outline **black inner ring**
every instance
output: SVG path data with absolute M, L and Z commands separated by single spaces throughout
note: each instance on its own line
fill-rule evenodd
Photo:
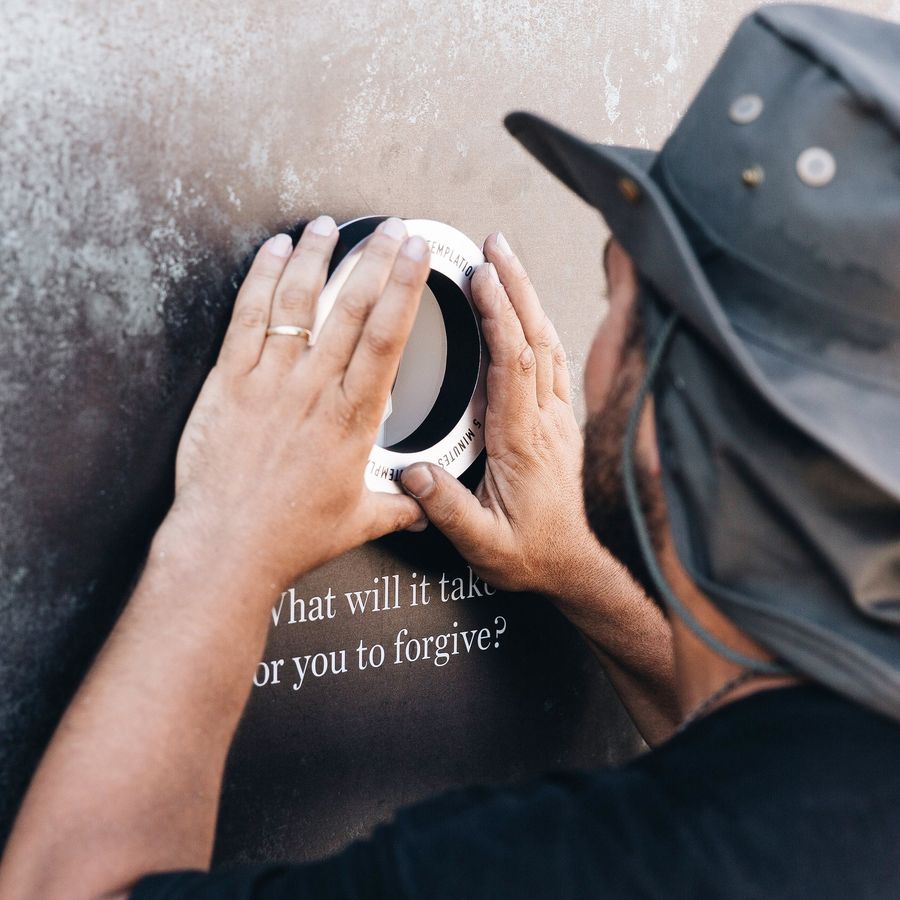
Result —
M 460 420 L 473 395 L 477 381 L 481 352 L 480 336 L 474 312 L 463 292 L 452 280 L 432 269 L 427 282 L 439 305 L 447 338 L 447 356 L 445 373 L 440 391 L 431 410 L 421 424 L 408 437 L 384 449 L 405 453 L 415 453 L 428 449 L 445 437 Z M 346 255 L 374 230 L 387 217 L 366 217 L 341 227 L 338 242 L 329 266 L 329 278 Z
M 385 221 L 387 217 L 368 216 L 345 224 L 340 227 L 338 241 L 330 261 L 328 272 L 328 278 L 332 275 L 337 267 L 343 260 L 360 242 L 373 233 L 379 224 Z
M 474 312 L 463 292 L 451 279 L 432 269 L 427 282 L 439 305 L 447 338 L 447 356 L 445 373 L 439 394 L 424 421 L 408 437 L 384 449 L 406 453 L 420 452 L 429 448 L 444 438 L 458 423 L 470 401 L 477 382 L 481 351 L 479 334 Z

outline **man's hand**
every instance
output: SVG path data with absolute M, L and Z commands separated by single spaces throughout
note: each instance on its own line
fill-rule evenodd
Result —
M 361 543 L 392 531 L 413 526 L 423 517 L 420 508 L 410 497 L 369 492 L 363 483 L 365 467 L 429 271 L 428 246 L 420 237 L 408 238 L 401 220 L 387 219 L 370 238 L 313 347 L 302 336 L 266 335 L 268 325 L 295 325 L 311 329 L 338 231 L 332 219 L 322 216 L 307 227 L 294 252 L 286 234 L 271 239 L 260 250 L 238 296 L 217 364 L 209 375 L 186 426 L 178 452 L 175 503 L 165 528 L 178 541 L 197 534 L 226 552 L 237 552 L 270 580 L 283 583 Z
M 572 405 L 569 374 L 564 349 L 519 260 L 511 252 L 502 235 L 494 235 L 484 243 L 488 263 L 479 268 L 473 280 L 473 297 L 480 313 L 491 360 L 487 378 L 488 410 L 485 425 L 487 460 L 484 478 L 474 495 L 439 466 L 418 464 L 407 469 L 401 482 L 419 501 L 430 520 L 448 536 L 480 577 L 505 590 L 556 593 L 587 558 L 601 551 L 589 530 L 584 516 L 581 486 L 582 438 Z
M 153 871 L 207 867 L 210 861 L 224 762 L 264 644 L 273 596 L 290 578 L 374 536 L 416 523 L 422 512 L 410 497 L 371 494 L 363 487 L 365 466 L 429 270 L 428 249 L 422 238 L 407 238 L 401 221 L 389 220 L 372 236 L 312 349 L 300 337 L 265 335 L 270 323 L 310 327 L 337 233 L 333 220 L 321 217 L 308 227 L 294 252 L 286 234 L 270 239 L 260 251 L 238 297 L 219 360 L 201 392 L 178 451 L 176 504 L 155 538 L 140 583 L 70 705 L 32 781 L 0 865 L 0 896 L 7 898 L 124 896 L 139 877 Z
M 581 484 L 583 441 L 573 410 L 565 355 L 555 329 L 544 311 L 522 265 L 499 233 L 485 241 L 486 263 L 473 278 L 473 296 L 479 310 L 491 360 L 487 378 L 488 404 L 485 426 L 487 460 L 484 478 L 474 494 L 437 466 L 420 464 L 409 467 L 402 477 L 404 487 L 416 497 L 429 518 L 451 540 L 476 573 L 492 585 L 505 589 L 546 593 L 585 636 L 646 740 L 652 743 L 668 737 L 677 721 L 671 631 L 659 608 L 649 600 L 624 567 L 593 537 L 584 514 Z

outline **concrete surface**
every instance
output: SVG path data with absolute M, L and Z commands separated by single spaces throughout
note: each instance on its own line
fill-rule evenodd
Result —
M 40 750 L 135 576 L 145 542 L 168 502 L 174 441 L 216 345 L 247 255 L 268 235 L 324 211 L 341 220 L 375 212 L 444 219 L 477 239 L 501 227 L 530 270 L 579 371 L 602 306 L 599 249 L 606 235 L 596 215 L 539 168 L 502 129 L 502 116 L 516 107 L 537 110 L 598 141 L 658 146 L 741 17 L 753 4 L 740 0 L 632 0 L 628 2 L 356 2 L 33 2 L 6 0 L 0 12 L 0 328 L 0 618 L 0 835 L 6 827 Z M 620 760 L 638 748 L 636 737 L 592 659 L 550 610 L 523 602 L 512 608 L 520 643 L 505 661 L 471 665 L 453 686 L 424 675 L 375 690 L 378 702 L 334 714 L 336 697 L 321 691 L 310 705 L 254 698 L 235 750 L 223 812 L 221 859 L 313 856 L 339 846 L 403 803 L 455 782 L 524 778 L 545 768 Z M 297 585 L 302 592 L 399 570 L 400 550 L 368 547 Z M 387 766 L 376 779 L 361 770 L 358 728 L 379 728 Z M 527 670 L 528 655 L 542 649 L 528 623 L 547 629 L 556 666 L 547 677 Z M 859 0 L 851 8 L 900 20 L 900 2 Z M 474 737 L 448 743 L 426 701 Z M 298 734 L 324 726 L 319 746 L 297 749 Z M 311 800 L 301 778 L 321 780 L 328 790 Z M 420 734 L 404 733 L 400 713 L 414 716 Z M 516 723 L 539 734 L 526 744 L 515 738 Z M 428 762 L 402 762 L 421 743 Z M 307 823 L 296 823 L 297 805 L 307 804 Z M 292 650 L 276 635 L 269 651 Z M 278 749 L 262 753 L 260 734 Z

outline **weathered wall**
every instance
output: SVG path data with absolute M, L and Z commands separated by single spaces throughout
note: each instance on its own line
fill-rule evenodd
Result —
M 365 0 L 352 5 L 334 2 L 107 3 L 6 1 L 0 11 L 0 310 L 3 340 L 0 384 L 0 835 L 62 707 L 116 613 L 169 496 L 172 456 L 179 427 L 212 356 L 247 256 L 264 237 L 324 210 L 341 220 L 372 212 L 443 219 L 478 239 L 500 226 L 527 264 L 579 371 L 601 307 L 601 223 L 506 137 L 501 117 L 514 107 L 538 110 L 595 139 L 655 147 L 669 130 L 740 16 L 752 7 L 744 0 L 611 2 L 496 0 L 458 4 Z M 441 669 L 405 666 L 374 678 L 360 672 L 294 692 L 256 691 L 233 753 L 224 803 L 219 858 L 312 856 L 340 845 L 404 802 L 457 782 L 523 778 L 548 767 L 586 765 L 624 758 L 639 742 L 593 660 L 558 616 L 532 597 L 433 607 L 383 624 L 343 621 L 306 631 L 275 629 L 266 658 L 392 636 L 399 623 L 426 633 L 508 617 L 503 650 Z M 300 595 L 363 588 L 383 573 L 460 571 L 459 562 L 427 540 L 365 547 L 297 584 Z M 864 0 L 853 8 L 900 19 L 900 2 Z

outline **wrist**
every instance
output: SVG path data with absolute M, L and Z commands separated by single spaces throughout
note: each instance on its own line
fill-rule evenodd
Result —
M 173 507 L 160 526 L 152 540 L 147 562 L 148 567 L 156 568 L 163 567 L 179 573 L 230 585 L 245 592 L 257 589 L 270 596 L 273 591 L 281 590 L 297 573 L 282 573 L 270 554 L 256 547 L 233 529 L 215 521 L 206 520 Z
M 645 599 L 642 591 L 622 564 L 596 538 L 591 530 L 587 529 L 576 537 L 570 535 L 566 542 L 566 554 L 560 557 L 556 566 L 557 578 L 543 591 L 565 614 L 590 615 L 592 619 L 605 616 L 616 618 L 620 613 L 623 602 L 630 602 L 636 598 Z
M 596 583 L 596 578 L 608 561 L 604 558 L 604 549 L 594 538 L 592 533 L 579 530 L 569 530 L 563 539 L 547 545 L 545 551 L 550 551 L 541 567 L 540 583 L 535 589 L 552 600 L 571 598 L 590 592 L 590 583 Z

